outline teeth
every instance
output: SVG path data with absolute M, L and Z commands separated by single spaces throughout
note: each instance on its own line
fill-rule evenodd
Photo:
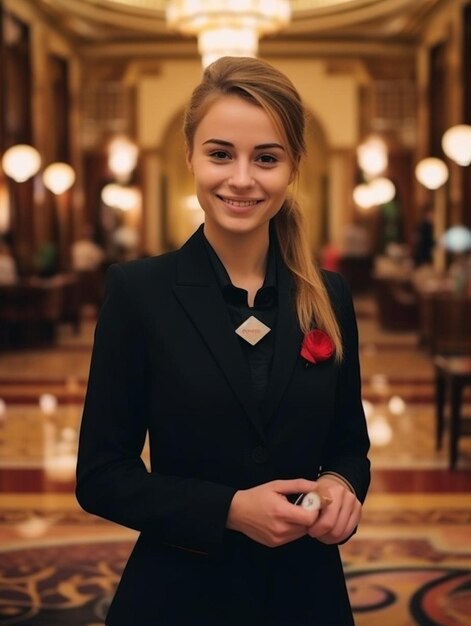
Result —
M 256 205 L 258 201 L 257 200 L 245 201 L 237 201 L 225 198 L 223 198 L 224 201 L 229 204 L 238 207 L 247 207 Z

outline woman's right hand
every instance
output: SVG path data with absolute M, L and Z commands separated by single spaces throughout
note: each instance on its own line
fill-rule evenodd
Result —
M 300 538 L 307 534 L 307 530 L 315 521 L 319 514 L 319 510 L 306 510 L 300 506 L 294 505 L 287 499 L 288 495 L 318 491 L 318 486 L 316 482 L 303 479 L 292 479 L 290 480 L 277 480 L 244 490 L 237 491 L 232 500 L 227 519 L 227 528 L 241 532 L 257 542 L 269 547 L 275 547 L 283 545 Z

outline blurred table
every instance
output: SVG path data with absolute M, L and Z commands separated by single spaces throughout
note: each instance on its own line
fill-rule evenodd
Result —
M 471 296 L 464 294 L 454 294 L 444 282 L 441 287 L 434 289 L 418 289 L 419 309 L 419 325 L 420 343 L 429 349 L 434 354 L 471 354 Z
M 8 347 L 14 347 L 38 343 L 50 342 L 54 340 L 57 327 L 59 323 L 69 323 L 73 325 L 75 331 L 78 332 L 80 323 L 80 290 L 78 276 L 73 273 L 66 273 L 47 278 L 38 277 L 34 276 L 22 279 L 13 285 L 0 285 L 0 345 Z
M 378 315 L 378 320 L 382 328 L 386 330 L 399 331 L 416 330 L 418 326 L 419 310 L 418 297 L 415 289 L 410 279 L 407 275 L 403 276 L 376 276 L 374 278 L 374 292 Z

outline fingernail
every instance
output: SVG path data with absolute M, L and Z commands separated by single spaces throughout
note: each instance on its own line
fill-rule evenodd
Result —
M 321 508 L 328 505 L 332 503 L 333 501 L 332 497 L 324 495 L 321 495 Z

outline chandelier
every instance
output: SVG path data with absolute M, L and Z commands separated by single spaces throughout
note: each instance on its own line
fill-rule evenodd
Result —
M 257 56 L 259 37 L 277 32 L 289 24 L 291 13 L 290 0 L 171 0 L 167 6 L 166 14 L 167 24 L 170 28 L 187 35 L 198 35 L 198 47 L 204 67 L 222 56 Z

